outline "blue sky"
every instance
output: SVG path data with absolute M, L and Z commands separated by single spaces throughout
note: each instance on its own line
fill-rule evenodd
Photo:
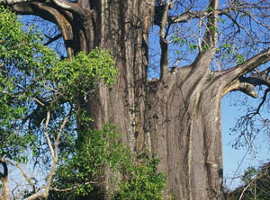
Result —
M 233 178 L 243 175 L 245 169 L 250 166 L 258 167 L 264 163 L 270 158 L 270 154 L 269 143 L 270 141 L 269 134 L 264 133 L 260 133 L 259 137 L 254 141 L 256 148 L 249 152 L 247 146 L 239 149 L 233 149 L 231 143 L 235 139 L 236 135 L 230 135 L 231 131 L 230 129 L 233 127 L 239 117 L 243 116 L 246 112 L 246 106 L 237 106 L 233 105 L 238 103 L 239 92 L 235 92 L 222 98 L 222 120 L 223 142 L 223 149 L 224 179 L 225 183 L 230 189 L 237 187 L 241 182 L 239 178 L 235 179 Z M 247 101 L 255 106 L 259 100 L 255 100 L 248 96 Z M 270 118 L 270 114 L 267 111 L 263 112 L 265 118 Z

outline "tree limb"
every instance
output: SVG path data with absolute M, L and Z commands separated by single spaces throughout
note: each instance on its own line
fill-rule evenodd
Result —
M 270 76 L 269 78 L 270 67 L 261 72 L 250 75 L 252 76 L 246 77 L 241 77 L 240 80 L 247 82 L 254 85 L 255 86 L 265 85 L 266 86 L 270 88 Z
M 201 73 L 205 73 L 209 71 L 209 67 L 216 52 L 216 48 L 218 37 L 218 31 L 217 33 L 218 25 L 218 8 L 219 0 L 209 0 L 209 4 L 207 8 L 208 16 L 208 18 L 206 28 L 202 42 L 203 43 L 199 45 L 200 47 L 200 51 L 197 56 L 192 65 L 195 66 L 201 66 L 196 69 L 201 71 L 199 72 Z
M 49 124 L 50 118 L 50 111 L 47 112 L 47 115 L 44 127 L 44 132 L 47 142 L 47 146 L 48 144 L 53 160 L 53 162 L 49 173 L 47 177 L 47 183 L 45 187 L 45 191 L 36 193 L 25 199 L 23 200 L 31 200 L 35 199 L 39 197 L 43 198 L 47 198 L 51 189 L 51 184 L 52 180 L 58 161 L 58 145 L 64 128 L 70 117 L 72 113 L 72 109 L 71 108 L 69 114 L 65 117 L 59 129 L 56 140 L 54 142 L 54 148 L 52 145 L 47 129 Z
M 206 17 L 208 14 L 208 12 L 206 11 L 187 11 L 177 16 L 169 16 L 168 18 L 168 22 L 169 24 L 180 23 L 186 22 L 192 19 L 194 19 L 202 17 Z M 155 25 L 158 25 L 158 23 L 156 20 Z
M 72 13 L 76 14 L 82 19 L 87 20 L 88 14 L 87 10 L 82 8 L 78 3 L 72 2 L 61 0 L 52 0 L 53 3 L 59 7 L 66 10 L 71 12 Z
M 50 38 L 50 37 L 45 35 L 45 37 L 46 37 L 50 40 L 44 44 L 46 46 L 57 40 L 62 37 L 62 34 L 59 34 L 55 36 L 56 37 Z
M 71 187 L 70 188 L 60 189 L 52 187 L 51 186 L 50 191 L 61 192 L 68 192 L 72 191 L 81 186 L 86 186 L 92 184 L 100 184 L 100 182 L 95 182 L 89 181 L 91 182 L 86 182 L 82 184 L 78 184 Z
M 72 44 L 73 32 L 72 27 L 70 23 L 63 14 L 62 10 L 59 10 L 47 3 L 45 3 L 33 1 L 28 3 L 23 3 L 11 5 L 12 10 L 13 10 L 21 14 L 27 14 L 34 15 L 38 16 L 55 24 L 58 26 L 61 32 L 67 51 L 68 57 L 72 58 L 73 54 L 73 49 L 72 51 L 73 46 Z
M 166 0 L 166 2 L 163 9 L 161 21 L 160 26 L 159 38 L 160 42 L 161 51 L 160 68 L 161 74 L 160 79 L 162 79 L 169 73 L 168 62 L 168 42 L 166 38 L 165 32 L 165 28 L 167 24 L 168 15 L 169 7 L 169 0 Z
M 7 163 L 15 167 L 20 170 L 22 174 L 26 181 L 30 184 L 34 191 L 35 192 L 36 192 L 36 188 L 34 183 L 32 182 L 30 177 L 27 176 L 27 174 L 23 168 L 19 165 L 9 160 L 6 160 Z
M 257 94 L 254 89 L 257 85 L 258 86 L 264 85 L 268 87 L 265 92 L 265 95 L 269 92 L 270 88 L 270 78 L 268 75 L 270 71 L 270 67 L 263 71 L 252 75 L 248 77 L 244 77 L 242 76 L 229 83 L 225 88 L 224 86 L 223 94 L 224 92 L 223 96 L 230 92 L 231 91 L 238 90 L 243 92 L 254 98 L 257 98 Z M 263 97 L 266 98 L 266 97 L 267 96 Z M 263 103 L 265 101 L 264 99 Z M 262 105 L 258 106 L 261 107 L 261 106 Z
M 222 96 L 224 96 L 228 93 L 232 91 L 240 91 L 254 98 L 257 98 L 258 96 L 259 95 L 255 92 L 255 88 L 254 85 L 251 84 L 246 82 L 241 82 L 240 80 L 236 80 L 232 82 L 230 83 L 232 84 L 230 84 L 223 89 L 223 93 Z
M 226 76 L 226 81 L 228 84 L 235 79 L 240 77 L 245 74 L 251 71 L 257 67 L 261 65 L 266 63 L 266 62 L 270 61 L 270 48 L 268 48 L 258 54 L 247 60 L 242 64 L 236 66 L 227 70 L 223 71 L 223 76 Z

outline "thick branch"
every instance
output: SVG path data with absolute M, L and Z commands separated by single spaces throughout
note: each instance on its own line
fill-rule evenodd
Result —
M 189 20 L 198 18 L 205 17 L 209 14 L 208 13 L 207 11 L 187 11 L 177 16 L 169 16 L 168 19 L 169 24 L 177 23 L 181 23 L 189 21 Z M 159 22 L 155 21 L 157 24 L 155 25 L 159 24 L 157 23 Z
M 222 96 L 224 96 L 228 93 L 232 91 L 240 91 L 254 98 L 257 98 L 258 96 L 259 95 L 255 92 L 254 88 L 255 89 L 254 85 L 251 84 L 246 82 L 242 82 L 239 80 L 237 80 L 231 83 L 231 84 L 224 88 Z
M 216 52 L 216 48 L 218 37 L 217 31 L 218 27 L 218 8 L 219 0 L 209 0 L 209 4 L 207 8 L 208 16 L 208 18 L 206 28 L 202 42 L 202 44 L 199 44 L 200 47 L 200 51 L 192 65 L 195 66 L 200 66 L 196 68 L 201 72 L 199 73 L 205 73 L 209 71 L 209 67 Z
M 36 2 L 32 2 L 28 3 L 16 4 L 11 6 L 13 10 L 21 14 L 25 14 L 36 15 L 57 25 L 59 28 L 63 37 L 67 51 L 68 56 L 71 57 L 73 56 L 72 46 L 73 31 L 70 23 L 62 13 L 54 7 L 53 6 L 46 3 Z
M 0 158 L 0 162 L 2 165 L 4 170 L 2 174 L 0 171 L 0 179 L 4 178 L 8 176 L 8 170 L 7 165 L 4 159 Z
M 157 6 L 155 7 L 154 22 L 155 25 L 161 26 L 162 22 L 164 19 L 164 12 L 166 12 L 166 20 L 167 22 L 168 13 L 168 9 L 172 9 L 173 7 L 173 3 L 168 3 L 170 2 L 166 0 L 166 1 L 165 5 Z
M 77 3 L 61 0 L 52 0 L 54 4 L 61 8 L 69 11 L 73 13 L 78 15 L 81 19 L 87 20 L 88 14 L 87 9 L 84 9 Z
M 255 86 L 257 86 L 264 85 L 269 87 L 270 89 L 270 76 L 269 78 L 270 67 L 265 70 L 261 72 L 254 74 L 253 74 L 249 77 L 241 77 L 241 80 L 249 83 Z
M 207 23 L 206 30 L 203 41 L 202 46 L 202 48 L 206 50 L 208 53 L 208 50 L 211 50 L 216 47 L 217 43 L 217 39 L 218 33 L 217 35 L 218 16 L 218 12 L 217 12 L 219 1 L 217 0 L 210 0 L 208 8 L 209 15 Z
M 161 79 L 162 79 L 169 73 L 168 64 L 168 42 L 166 38 L 165 29 L 165 28 L 167 24 L 168 15 L 169 5 L 169 0 L 166 0 L 166 2 L 163 9 L 163 13 L 161 21 L 160 29 L 160 33 L 159 34 L 160 38 L 161 56 L 160 62 L 161 74 Z
M 228 84 L 224 89 L 223 96 L 230 92 L 231 91 L 238 90 L 243 92 L 255 98 L 257 98 L 257 95 L 254 89 L 257 86 L 264 85 L 268 87 L 268 88 L 265 92 L 265 97 L 266 99 L 266 95 L 269 91 L 270 85 L 270 78 L 268 75 L 270 71 L 270 67 L 265 70 L 261 72 L 254 74 L 253 74 L 249 77 L 244 77 L 242 76 L 236 80 L 233 81 Z
M 228 84 L 235 79 L 251 71 L 257 67 L 261 65 L 266 63 L 266 62 L 270 61 L 270 48 L 267 49 L 254 56 L 243 63 L 223 72 L 224 74 L 222 75 L 227 77 L 226 78 Z

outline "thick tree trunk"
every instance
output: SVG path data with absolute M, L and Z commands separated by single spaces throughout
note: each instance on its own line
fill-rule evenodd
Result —
M 186 199 L 192 200 L 203 199 L 223 199 L 222 188 L 222 155 L 221 120 L 220 105 L 222 94 L 222 77 L 212 77 L 211 73 L 202 76 L 194 70 L 194 66 L 188 66 L 177 70 L 174 74 L 170 74 L 165 78 L 163 82 L 154 82 L 149 84 L 149 103 L 148 101 L 151 139 L 153 150 L 157 155 L 163 158 L 160 168 L 161 171 L 165 171 L 168 177 L 166 194 L 168 199 L 177 199 L 181 200 Z
M 101 24 L 96 24 L 93 37 L 94 45 L 111 50 L 116 60 L 116 65 L 119 71 L 116 84 L 113 91 L 109 91 L 104 87 L 100 86 L 95 96 L 91 99 L 89 107 L 90 116 L 94 119 L 94 127 L 98 128 L 108 121 L 116 124 L 125 136 L 124 140 L 134 152 L 138 154 L 146 148 L 162 158 L 159 169 L 167 174 L 167 186 L 163 199 L 188 200 L 219 200 L 223 199 L 222 188 L 222 150 L 220 104 L 222 92 L 222 85 L 218 81 L 222 78 L 217 78 L 209 74 L 194 70 L 198 66 L 190 66 L 179 69 L 175 74 L 167 74 L 161 81 L 153 82 L 147 82 L 148 40 L 148 35 L 151 22 L 151 18 L 154 7 L 154 1 L 141 1 L 125 2 L 118 0 L 111 1 L 103 0 L 100 5 L 94 5 Z
M 145 109 L 146 97 L 147 74 L 148 56 L 148 35 L 151 23 L 151 18 L 154 7 L 154 0 L 144 1 L 130 1 L 124 2 L 120 0 L 103 0 L 101 4 L 96 7 L 99 15 L 97 16 L 102 24 L 97 24 L 95 32 L 97 34 L 95 38 L 95 45 L 110 50 L 114 56 L 116 61 L 116 66 L 118 69 L 118 76 L 113 91 L 109 91 L 105 88 L 101 86 L 98 90 L 97 94 L 90 102 L 90 114 L 94 121 L 95 127 L 100 127 L 105 123 L 109 121 L 118 125 L 121 132 L 125 133 L 126 138 L 124 139 L 135 152 L 141 152 L 145 144 L 145 134 L 147 127 L 145 119 L 147 114 Z

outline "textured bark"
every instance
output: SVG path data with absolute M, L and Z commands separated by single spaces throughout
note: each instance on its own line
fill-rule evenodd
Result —
M 189 66 L 178 70 L 173 74 L 169 74 L 163 82 L 152 83 L 149 88 L 150 92 L 149 113 L 151 140 L 154 152 L 163 158 L 160 168 L 161 171 L 165 171 L 168 176 L 167 187 L 167 199 L 194 199 L 223 199 L 222 188 L 222 154 L 221 119 L 220 106 L 222 94 L 222 77 L 214 77 L 210 74 L 201 76 L 193 71 L 193 67 Z
M 0 157 L 0 162 L 3 168 L 3 173 L 0 172 L 0 178 L 2 185 L 2 193 L 0 195 L 0 200 L 9 200 L 10 198 L 9 194 L 10 192 L 9 184 L 8 179 L 8 170 L 7 163 L 3 160 Z
M 119 73 L 114 87 L 112 91 L 101 85 L 97 89 L 95 95 L 91 96 L 87 106 L 82 101 L 80 106 L 86 106 L 89 116 L 94 119 L 93 127 L 99 128 L 107 122 L 115 123 L 124 135 L 123 141 L 127 143 L 134 153 L 139 154 L 145 150 L 151 151 L 163 159 L 158 169 L 165 172 L 167 176 L 167 186 L 164 195 L 164 199 L 187 200 L 224 200 L 222 189 L 222 146 L 221 123 L 221 97 L 232 90 L 241 90 L 240 77 L 257 66 L 270 60 L 269 50 L 265 50 L 244 63 L 226 71 L 214 72 L 209 70 L 210 65 L 216 49 L 217 33 L 213 27 L 217 26 L 217 16 L 230 10 L 218 10 L 218 0 L 209 0 L 209 7 L 217 11 L 187 12 L 174 18 L 169 18 L 159 13 L 155 18 L 155 0 L 108 0 L 92 1 L 78 0 L 74 3 L 57 0 L 50 2 L 20 0 L 22 3 L 11 5 L 13 9 L 23 14 L 33 14 L 38 15 L 58 25 L 61 31 L 70 57 L 80 51 L 88 52 L 96 46 L 110 50 L 114 56 Z M 207 27 L 200 49 L 200 53 L 191 65 L 176 69 L 173 73 L 168 71 L 168 44 L 162 29 L 160 33 L 160 41 L 162 58 L 160 63 L 162 75 L 160 80 L 154 81 L 147 81 L 148 53 L 148 35 L 152 24 L 159 24 L 164 28 L 167 21 L 183 22 L 200 16 L 208 16 Z M 254 92 L 252 87 L 250 91 L 246 91 L 250 96 Z M 87 199 L 97 198 L 96 193 Z M 165 5 L 164 9 L 169 9 L 169 5 Z M 0 0 L 0 2 L 9 2 L 5 0 Z M 250 85 L 252 80 L 246 81 Z

